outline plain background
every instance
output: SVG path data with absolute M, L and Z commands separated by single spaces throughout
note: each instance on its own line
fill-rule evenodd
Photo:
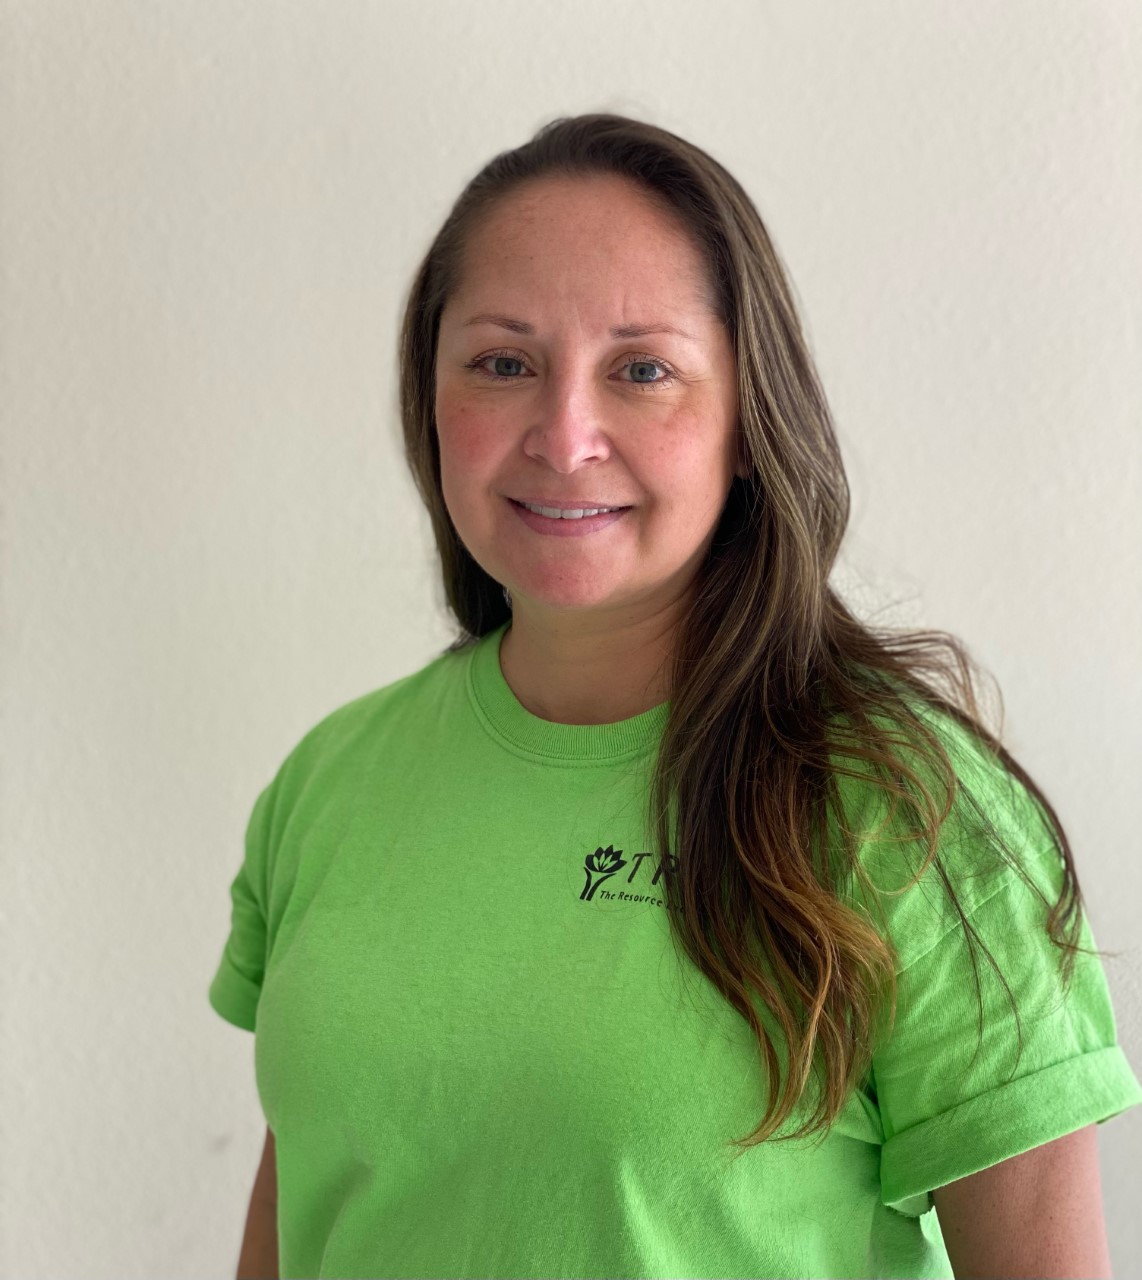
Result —
M 253 799 L 301 735 L 334 707 L 424 666 L 451 640 L 427 521 L 399 452 L 396 333 L 412 272 L 463 184 L 488 159 L 556 116 L 608 109 L 659 123 L 711 151 L 751 193 L 788 267 L 838 428 L 855 503 L 837 584 L 870 621 L 952 630 L 1003 691 L 1007 744 L 1054 801 L 1072 840 L 1098 946 L 1123 953 L 1105 963 L 1126 1056 L 1142 1070 L 1142 962 L 1135 932 L 1142 897 L 1137 812 L 1142 749 L 1142 323 L 1142 18 L 1137 4 L 1039 0 L 848 4 L 582 0 L 223 3 L 3 1 L 0 58 L 0 198 L 3 628 L 0 1118 L 0 1269 L 5 1277 L 232 1277 L 265 1126 L 253 1079 L 253 1038 L 216 1016 L 206 996 L 229 926 L 229 891 Z M 1142 1107 L 1099 1128 L 1105 1205 L 1118 1275 L 1141 1256 Z

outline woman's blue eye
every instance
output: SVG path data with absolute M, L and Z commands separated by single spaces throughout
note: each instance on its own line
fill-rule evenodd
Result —
M 647 357 L 632 358 L 623 368 L 635 370 L 661 370 L 665 376 L 644 378 L 635 376 L 628 380 L 639 386 L 654 390 L 673 382 L 672 370 L 660 360 Z M 505 354 L 491 353 L 468 362 L 465 367 L 475 369 L 487 378 L 500 381 L 519 380 L 518 374 L 512 373 L 489 372 L 482 367 L 491 361 L 498 365 L 505 362 L 509 365 L 524 366 L 524 361 L 520 358 Z

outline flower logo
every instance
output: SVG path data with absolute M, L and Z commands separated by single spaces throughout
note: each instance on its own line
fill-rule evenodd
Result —
M 584 865 L 586 880 L 584 889 L 580 896 L 581 900 L 590 901 L 598 887 L 607 879 L 628 864 L 621 856 L 621 851 L 615 851 L 612 845 L 608 845 L 605 849 L 601 847 L 585 858 Z

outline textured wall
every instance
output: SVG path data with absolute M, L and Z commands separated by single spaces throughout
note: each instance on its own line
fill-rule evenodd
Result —
M 552 116 L 605 108 L 654 120 L 710 149 L 751 191 L 790 269 L 840 433 L 855 498 L 842 584 L 868 613 L 955 631 L 1003 689 L 1008 744 L 1050 794 L 1071 834 L 1099 946 L 1124 953 L 1106 965 L 1126 1054 L 1142 1069 L 1142 970 L 1135 932 L 1142 890 L 1136 815 L 1142 717 L 1142 464 L 1141 21 L 1137 4 L 1081 2 L 788 4 L 521 0 L 255 4 L 0 0 L 0 363 L 3 662 L 0 1116 L 0 1271 L 4 1276 L 177 1277 L 232 1275 L 264 1127 L 253 1080 L 252 1039 L 218 1019 L 205 996 L 229 922 L 228 888 L 254 796 L 301 734 L 337 704 L 421 667 L 447 642 L 428 529 L 398 447 L 395 347 L 400 301 L 427 241 L 468 175 Z M 1104 1197 L 1118 1275 L 1142 1254 L 1138 1196 L 1142 1108 L 1101 1127 Z

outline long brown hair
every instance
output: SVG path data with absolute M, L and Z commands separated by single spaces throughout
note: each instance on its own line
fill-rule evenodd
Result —
M 956 804 L 972 803 L 984 843 L 1010 852 L 956 770 L 930 720 L 932 711 L 951 717 L 1040 804 L 1064 869 L 1062 891 L 1047 920 L 1048 936 L 1064 951 L 1063 984 L 1070 982 L 1084 909 L 1069 842 L 1048 799 L 984 724 L 973 686 L 974 663 L 962 643 L 946 632 L 878 630 L 855 618 L 828 583 L 849 517 L 850 496 L 834 428 L 780 260 L 758 212 L 740 184 L 706 152 L 661 127 L 611 114 L 554 119 L 525 144 L 494 156 L 467 184 L 432 242 L 410 288 L 400 336 L 400 403 L 406 458 L 432 522 L 448 605 L 461 635 L 443 653 L 464 651 L 510 616 L 502 590 L 463 546 L 443 501 L 434 401 L 436 349 L 441 311 L 458 286 L 464 243 L 492 207 L 523 183 L 545 176 L 622 174 L 681 218 L 705 256 L 716 307 L 733 340 L 738 374 L 740 423 L 750 475 L 735 477 L 672 656 L 669 711 L 649 791 L 648 824 L 662 852 L 662 882 L 675 942 L 752 1027 L 769 1080 L 768 1106 L 757 1129 L 733 1143 L 743 1150 L 774 1135 L 797 1105 L 812 1073 L 823 1084 L 809 1120 L 776 1140 L 826 1133 L 871 1065 L 873 1049 L 896 1015 L 895 949 L 842 889 L 855 875 L 868 885 L 837 781 L 844 776 L 874 787 L 909 819 L 899 839 L 927 849 L 916 879 L 932 861 L 969 936 L 976 936 L 940 859 L 937 835 Z M 776 1045 L 753 1004 L 758 997 L 780 1032 Z M 981 942 L 1012 1003 L 1011 989 Z M 779 1046 L 788 1057 L 782 1088 Z M 675 803 L 677 834 L 671 839 L 671 803 Z

